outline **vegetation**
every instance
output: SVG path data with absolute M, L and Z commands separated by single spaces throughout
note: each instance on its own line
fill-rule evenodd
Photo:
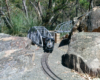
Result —
M 0 9 L 0 32 L 6 33 L 14 35 L 22 36 L 26 36 L 28 31 L 30 27 L 35 26 L 40 26 L 38 25 L 44 26 L 48 29 L 52 30 L 55 29 L 56 25 L 62 22 L 66 21 L 71 20 L 75 17 L 79 16 L 86 12 L 92 8 L 97 5 L 99 5 L 98 2 L 98 0 L 0 0 L 0 6 L 1 4 Z

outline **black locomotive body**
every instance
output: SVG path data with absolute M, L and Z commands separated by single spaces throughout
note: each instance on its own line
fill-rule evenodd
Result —
M 53 38 L 50 38 L 46 37 L 43 41 L 43 48 L 44 52 L 48 52 L 52 53 L 54 46 L 54 42 L 55 42 Z

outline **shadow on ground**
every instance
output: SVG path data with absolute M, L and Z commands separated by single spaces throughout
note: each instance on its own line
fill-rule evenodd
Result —
M 86 73 L 93 77 L 98 77 L 96 76 L 100 77 L 99 73 L 100 73 L 99 69 L 98 68 L 96 72 L 94 68 L 94 70 L 90 69 L 89 68 L 85 62 L 80 58 L 73 54 L 68 55 L 70 54 L 65 54 L 63 55 L 62 56 L 62 65 L 70 69 L 74 69 L 74 70 L 79 72 L 82 73 Z
M 61 47 L 67 45 L 69 45 L 69 41 L 70 43 L 69 39 L 64 39 L 60 42 L 59 47 Z

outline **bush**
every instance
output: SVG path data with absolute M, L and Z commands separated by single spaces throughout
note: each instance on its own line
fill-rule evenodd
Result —
M 37 24 L 37 20 L 35 18 L 34 19 L 32 15 L 29 15 L 29 18 L 27 18 L 24 12 L 18 8 L 14 8 L 13 10 L 13 7 L 10 13 L 10 20 L 12 27 L 13 28 L 9 29 L 5 26 L 3 26 L 3 31 L 2 32 L 13 35 L 22 36 L 26 36 L 28 32 L 28 31 L 30 28 L 30 27 L 38 25 Z

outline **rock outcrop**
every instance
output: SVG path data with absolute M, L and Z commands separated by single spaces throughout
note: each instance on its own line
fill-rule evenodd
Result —
M 23 37 L 11 37 L 13 36 L 4 37 L 5 35 L 1 38 L 0 39 L 0 45 L 3 45 L 1 46 L 0 47 L 0 51 L 8 50 L 15 49 L 22 49 L 29 48 L 31 44 L 31 40 L 27 39 L 29 38 Z
M 33 65 L 34 60 L 34 56 L 35 54 L 33 50 L 31 50 L 31 40 L 27 39 L 29 38 L 23 37 L 14 37 L 7 34 L 0 33 L 0 80 L 22 80 L 24 75 L 26 75 L 26 73 L 31 71 L 32 70 L 34 63 Z
M 82 31 L 87 32 L 100 32 L 100 6 L 96 7 L 95 7 L 90 11 L 84 15 L 83 15 L 80 17 L 78 19 L 71 31 L 71 32 L 68 38 L 70 39 L 72 35 L 79 32 L 84 32 Z
M 66 55 L 63 55 L 62 59 L 62 63 L 63 65 L 68 67 L 72 69 L 75 69 L 77 71 L 90 74 L 91 76 L 100 77 L 100 33 L 81 32 L 79 33 L 78 33 L 72 36 L 72 38 L 68 48 L 68 51 Z

